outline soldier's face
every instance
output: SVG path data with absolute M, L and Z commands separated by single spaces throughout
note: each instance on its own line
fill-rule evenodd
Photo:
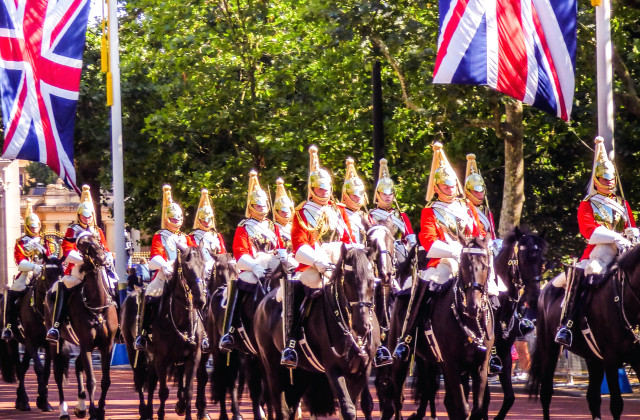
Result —
M 89 225 L 93 224 L 93 215 L 88 216 L 80 215 L 80 219 L 81 223 L 85 225 Z
M 483 191 L 477 191 L 474 190 L 470 191 L 470 194 L 479 201 L 482 201 L 484 198 L 485 193 L 483 189 Z
M 200 219 L 199 218 L 199 222 L 202 227 L 206 229 L 210 229 L 211 228 L 213 223 L 213 220 L 214 219 L 206 217 L 208 218 Z
M 36 226 L 30 226 L 29 229 L 33 234 L 33 236 L 38 236 L 41 230 L 40 224 Z
M 614 188 L 616 183 L 615 178 L 611 179 L 608 180 L 602 177 L 598 177 L 600 178 L 597 178 L 600 184 L 601 184 L 606 188 L 603 188 L 596 184 L 596 189 L 597 191 L 605 194 L 609 194 L 613 188 Z
M 355 194 L 349 194 L 350 199 L 357 205 L 361 206 L 364 202 L 364 198 L 361 194 L 360 196 Z
M 394 194 L 392 193 L 388 194 L 383 192 L 379 192 L 379 196 L 380 200 L 387 204 L 391 204 L 392 203 L 394 198 Z
M 320 198 L 329 198 L 330 192 L 331 191 L 323 188 L 321 188 L 317 187 L 313 189 L 315 195 L 319 197 Z
M 284 219 L 290 219 L 291 215 L 291 212 L 281 211 L 283 210 L 277 210 L 278 216 Z

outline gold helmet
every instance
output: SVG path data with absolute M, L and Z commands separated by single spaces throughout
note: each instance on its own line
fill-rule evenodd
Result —
M 294 207 L 293 203 L 289 197 L 288 197 L 284 186 L 284 182 L 282 178 L 278 178 L 276 181 L 276 193 L 273 205 L 273 209 L 275 220 L 282 225 L 285 226 L 290 222 L 293 216 Z M 285 215 L 279 213 L 281 212 Z
M 208 231 L 215 228 L 215 220 L 213 208 L 210 201 L 209 195 L 207 189 L 201 189 L 201 195 L 193 227 L 195 229 L 201 229 L 205 231 Z
M 472 191 L 483 192 L 483 198 L 486 193 L 486 189 L 484 181 L 478 170 L 475 154 L 466 154 L 467 162 L 465 178 L 465 196 L 475 205 L 481 205 L 483 200 L 478 198 L 472 194 Z
M 381 208 L 386 209 L 390 208 L 393 203 L 392 201 L 388 203 L 381 199 L 380 195 L 381 193 L 388 194 L 395 194 L 395 186 L 393 181 L 390 177 L 387 162 L 384 158 L 379 161 L 379 171 L 378 182 L 377 182 L 374 200 L 376 205 Z
M 595 147 L 594 160 L 592 174 L 592 178 L 589 185 L 589 196 L 597 193 L 596 187 L 599 187 L 608 191 L 611 193 L 615 190 L 615 181 L 611 187 L 606 186 L 599 182 L 598 178 L 603 178 L 607 180 L 616 180 L 616 169 L 613 163 L 609 159 L 604 144 L 604 139 L 599 136 L 595 138 Z
M 244 215 L 248 218 L 254 218 L 261 221 L 265 218 L 268 213 L 269 209 L 268 197 L 264 190 L 260 187 L 258 179 L 258 174 L 255 170 L 251 170 L 249 174 L 250 178 L 249 183 L 246 210 Z M 264 207 L 264 211 L 259 211 L 253 206 L 260 206 Z
M 355 162 L 353 158 L 350 157 L 346 159 L 346 168 L 345 179 L 342 190 L 342 203 L 352 210 L 356 210 L 368 202 L 364 183 L 358 176 L 355 166 Z M 357 197 L 357 202 L 351 197 L 353 196 Z
M 80 199 L 80 203 L 77 210 L 77 220 L 80 225 L 86 228 L 88 226 L 82 221 L 81 216 L 83 216 L 86 218 L 93 217 L 92 223 L 95 227 L 96 219 L 95 214 L 95 210 L 91 196 L 90 191 L 90 187 L 87 185 L 83 185 Z
M 179 231 L 183 223 L 183 213 L 181 208 L 178 203 L 174 202 L 172 198 L 171 186 L 167 185 L 163 185 L 163 199 L 161 229 L 167 229 L 174 233 Z
M 33 237 L 37 236 L 41 227 L 41 222 L 38 216 L 33 212 L 32 205 L 32 200 L 29 198 L 27 198 L 27 204 L 24 217 L 25 232 L 26 232 L 28 236 Z M 35 232 L 36 228 L 38 231 L 37 233 Z
M 435 142 L 432 147 L 433 151 L 433 155 L 431 168 L 426 197 L 427 201 L 431 201 L 436 193 L 436 184 L 444 184 L 450 186 L 456 186 L 456 190 L 452 196 L 461 195 L 462 191 L 462 188 L 455 172 L 448 161 L 445 154 L 441 143 Z M 438 193 L 442 193 L 440 190 Z
M 310 171 L 308 185 L 308 196 L 312 198 L 316 203 L 323 205 L 329 201 L 332 191 L 332 180 L 331 176 L 327 170 L 320 168 L 318 154 L 318 150 L 316 146 L 312 146 L 309 148 L 310 160 Z M 315 194 L 314 188 L 319 188 L 327 190 L 329 192 L 326 197 L 320 197 Z

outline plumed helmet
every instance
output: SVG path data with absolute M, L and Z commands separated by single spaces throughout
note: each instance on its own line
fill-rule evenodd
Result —
M 84 225 L 81 220 L 80 216 L 88 217 L 92 216 L 94 217 L 93 222 L 95 225 L 95 210 L 91 196 L 90 189 L 89 185 L 83 185 L 80 199 L 80 203 L 77 210 L 77 215 L 78 223 Z
M 253 169 L 249 174 L 249 183 L 245 216 L 248 218 L 255 218 L 262 221 L 267 214 L 268 214 L 269 208 L 268 198 L 266 193 L 260 186 L 258 179 L 258 173 Z M 259 211 L 255 209 L 256 204 L 258 206 L 264 206 L 264 211 Z
M 183 213 L 179 204 L 172 200 L 171 186 L 167 185 L 163 185 L 163 200 L 161 229 L 167 229 L 173 232 L 177 232 L 183 224 Z
M 276 221 L 282 225 L 287 225 L 291 220 L 293 215 L 294 207 L 293 203 L 288 196 L 285 188 L 283 179 L 279 177 L 276 181 L 276 193 L 273 205 L 274 216 Z M 285 215 L 281 215 L 279 212 L 285 213 Z
M 209 194 L 207 189 L 201 189 L 201 195 L 195 219 L 193 229 L 200 229 L 208 231 L 215 228 L 215 218 L 213 208 L 211 204 Z
M 342 190 L 342 203 L 353 210 L 359 209 L 362 206 L 367 203 L 367 199 L 364 182 L 358 176 L 355 166 L 355 162 L 353 158 L 350 157 L 346 159 L 346 166 L 345 179 Z M 357 202 L 353 200 L 352 194 L 359 198 Z
M 477 165 L 476 158 L 475 154 L 467 154 L 467 162 L 465 178 L 465 183 L 464 187 L 466 196 L 474 205 L 478 205 L 482 204 L 482 200 L 480 200 L 470 193 L 473 191 L 480 192 L 485 192 L 486 188 L 484 181 L 478 170 Z
M 32 200 L 29 198 L 27 198 L 27 204 L 24 217 L 25 227 L 25 232 L 30 236 L 35 236 L 34 230 L 41 227 L 41 222 L 38 216 L 33 212 L 32 205 Z
M 597 193 L 596 186 L 599 186 L 608 190 L 611 192 L 615 189 L 615 182 L 612 187 L 608 187 L 599 182 L 597 178 L 603 178 L 607 180 L 615 180 L 616 176 L 616 169 L 614 164 L 608 157 L 604 143 L 604 139 L 599 136 L 595 138 L 595 147 L 594 160 L 592 174 L 592 178 L 589 185 L 589 195 Z
M 435 142 L 432 147 L 433 151 L 433 155 L 431 168 L 426 197 L 427 201 L 431 201 L 436 192 L 435 188 L 437 184 L 444 184 L 450 186 L 456 186 L 456 191 L 453 195 L 461 195 L 462 189 L 456 174 L 447 159 L 441 143 Z
M 314 199 L 317 202 L 324 205 L 328 202 L 332 191 L 332 180 L 331 176 L 327 170 L 320 167 L 318 155 L 318 150 L 316 146 L 312 146 L 309 148 L 310 160 L 310 169 L 308 185 L 308 195 Z M 321 188 L 329 191 L 329 195 L 325 198 L 319 197 L 313 191 L 314 188 Z

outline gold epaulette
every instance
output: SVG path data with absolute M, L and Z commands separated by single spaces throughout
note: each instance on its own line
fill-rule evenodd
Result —
M 307 201 L 305 201 L 307 200 L 303 201 L 294 209 L 297 211 L 303 208 Z
M 597 194 L 591 194 L 593 195 L 589 195 L 584 198 L 583 201 L 590 201 L 591 198 Z
M 437 200 L 430 200 L 432 201 L 428 201 L 425 206 L 427 208 L 431 208 L 433 205 Z

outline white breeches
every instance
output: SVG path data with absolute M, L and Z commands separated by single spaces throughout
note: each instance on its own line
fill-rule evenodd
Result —
M 13 280 L 10 286 L 9 285 L 9 290 L 14 291 L 18 291 L 20 292 L 25 290 L 27 286 L 30 282 L 33 276 L 33 272 L 29 271 L 30 272 L 21 272 L 19 276 Z
M 340 257 L 341 252 L 341 248 L 343 244 L 342 242 L 327 242 L 329 243 L 324 243 L 320 245 L 320 249 L 327 255 L 328 259 L 331 263 L 336 264 Z
M 168 278 L 162 269 L 159 269 L 156 274 L 152 281 L 150 282 L 146 288 L 145 295 L 155 297 L 159 297 L 163 294 L 164 285 L 168 279 Z
M 438 284 L 443 284 L 451 278 L 457 275 L 459 264 L 455 259 L 449 258 L 442 258 L 436 267 L 429 267 L 425 270 L 420 270 L 417 277 L 424 281 L 434 282 Z
M 596 274 L 604 274 L 608 265 L 613 261 L 617 254 L 617 247 L 613 244 L 597 244 L 590 253 L 590 258 L 578 262 L 577 267 L 584 269 L 585 275 Z M 565 272 L 564 271 L 552 280 L 552 284 L 556 287 L 560 287 L 565 288 L 567 281 Z

